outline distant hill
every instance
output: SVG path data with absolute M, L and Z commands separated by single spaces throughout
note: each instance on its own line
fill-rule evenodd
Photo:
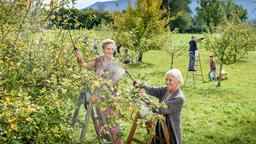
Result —
M 125 10 L 127 8 L 128 2 L 130 0 L 116 0 L 118 1 L 112 0 L 114 1 L 100 2 L 96 2 L 88 7 L 96 10 L 107 11 L 121 10 Z M 256 15 L 256 0 L 235 0 L 236 3 L 243 6 L 248 12 L 248 21 L 255 21 Z M 199 6 L 198 5 L 197 0 L 192 0 L 190 7 L 194 16 L 196 13 L 195 8 Z M 135 6 L 136 0 L 131 0 L 131 4 Z
M 125 10 L 127 8 L 129 0 L 116 0 L 118 1 L 112 0 L 114 1 L 101 2 L 97 2 L 89 6 L 89 8 L 90 8 L 97 10 L 110 11 L 119 10 L 117 9 L 121 10 Z M 134 5 L 135 5 L 136 1 L 137 0 L 131 0 L 131 4 Z

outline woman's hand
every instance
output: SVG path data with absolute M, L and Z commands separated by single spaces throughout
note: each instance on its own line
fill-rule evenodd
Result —
M 77 61 L 80 65 L 84 63 L 83 58 L 81 57 L 83 57 L 81 52 L 79 51 L 75 51 L 74 54 L 77 59 Z
M 89 99 L 90 102 L 95 103 L 97 99 L 97 96 L 90 96 Z
M 133 81 L 133 86 L 136 88 L 142 88 L 140 87 L 144 84 L 142 82 L 138 81 Z
M 146 90 L 142 89 L 138 91 L 137 96 L 141 97 L 144 96 L 145 96 L 145 91 Z
M 75 57 L 79 60 L 82 59 L 82 53 L 79 51 L 75 51 L 74 53 Z

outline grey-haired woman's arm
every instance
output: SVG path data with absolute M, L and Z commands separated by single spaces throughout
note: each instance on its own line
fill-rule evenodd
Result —
M 164 95 L 167 89 L 166 87 L 152 87 L 144 84 L 140 87 L 145 90 L 146 93 L 152 96 L 156 97 L 160 99 L 162 99 L 162 98 Z
M 167 101 L 165 101 L 165 103 L 168 107 L 167 108 L 163 108 L 163 107 L 158 108 L 158 112 L 156 113 L 163 114 L 168 114 L 176 112 L 181 111 L 182 107 L 183 107 L 184 99 L 183 97 L 175 97 Z

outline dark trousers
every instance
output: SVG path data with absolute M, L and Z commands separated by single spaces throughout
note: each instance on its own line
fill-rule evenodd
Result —
M 190 50 L 189 55 L 189 65 L 188 70 L 195 70 L 194 66 L 195 64 L 195 55 L 192 50 L 191 52 Z

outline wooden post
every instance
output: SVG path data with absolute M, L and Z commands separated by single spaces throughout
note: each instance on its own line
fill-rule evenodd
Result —
M 170 137 L 167 126 L 166 125 L 163 120 L 160 120 L 160 124 L 163 130 L 164 138 L 165 138 L 165 142 L 168 144 L 170 144 L 171 140 Z
M 85 116 L 84 122 L 82 128 L 81 135 L 80 136 L 80 140 L 82 140 L 83 141 L 86 134 L 86 130 L 88 126 L 88 122 L 89 122 L 92 110 L 92 104 L 90 101 L 87 112 Z
M 126 144 L 131 144 L 132 140 L 134 142 L 143 144 L 144 143 L 139 140 L 135 138 L 133 138 L 136 131 L 137 126 L 137 122 L 139 118 L 140 120 L 140 115 L 138 111 L 134 119 L 130 132 L 129 131 L 129 136 L 128 136 Z M 146 123 L 146 128 L 149 136 L 146 141 L 146 144 L 151 144 L 153 140 L 154 137 L 157 137 L 155 136 L 154 135 L 154 129 L 155 131 L 156 124 L 158 120 L 152 120 L 148 123 Z M 168 129 L 166 125 L 163 120 L 159 120 L 160 126 L 163 130 L 164 136 L 164 140 L 167 144 L 171 144 L 172 140 L 170 137 Z
M 115 142 L 115 141 L 112 134 L 110 127 L 109 127 L 106 119 L 104 114 L 100 109 L 99 112 L 101 119 L 102 120 L 104 125 L 106 128 L 108 132 L 107 135 L 112 144 L 116 143 Z
M 137 112 L 137 113 L 134 120 L 130 131 L 128 137 L 126 144 L 131 144 L 132 140 L 136 130 L 137 126 L 137 122 L 139 118 L 139 112 Z
M 92 107 L 91 115 L 93 123 L 95 129 L 97 134 L 98 134 L 99 137 L 100 135 L 100 129 L 98 123 L 96 119 L 98 118 L 95 117 L 95 113 L 93 108 Z
M 153 133 L 156 125 L 156 121 L 153 121 L 151 127 L 149 131 L 149 136 L 146 144 L 151 144 L 153 139 Z
M 72 121 L 70 126 L 72 127 L 70 128 L 74 128 L 74 126 L 77 120 L 78 114 L 79 113 L 81 104 L 82 104 L 81 99 L 84 99 L 82 98 L 83 96 L 84 95 L 80 95 L 79 101 L 77 105 L 77 109 L 76 107 L 74 114 L 73 115 Z

